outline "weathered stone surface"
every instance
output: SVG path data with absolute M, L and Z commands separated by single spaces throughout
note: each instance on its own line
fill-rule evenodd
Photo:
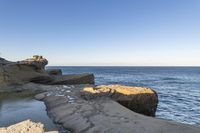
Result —
M 45 132 L 44 129 L 44 125 L 40 123 L 36 123 L 29 120 L 27 120 L 22 122 L 9 126 L 10 127 L 6 127 L 0 128 L 0 133 L 58 133 L 58 131 L 53 131 Z
M 62 75 L 62 70 L 60 69 L 47 69 L 46 71 L 49 75 L 53 76 L 57 75 L 55 76 Z
M 8 64 L 1 67 L 0 68 L 0 84 L 16 84 L 25 83 L 29 82 L 32 78 L 41 77 L 48 77 L 49 75 L 45 73 L 40 70 L 36 70 L 34 66 L 21 64 L 15 63 L 11 63 L 13 64 Z
M 48 91 L 46 90 L 50 89 L 54 87 L 50 87 L 46 85 L 37 84 L 33 83 L 26 83 L 24 84 L 16 84 L 12 85 L 14 84 L 10 85 L 0 85 L 0 93 L 4 95 L 5 93 L 14 92 L 20 92 L 24 91 L 23 92 L 27 91 L 31 91 L 32 93 L 36 92 L 37 93 L 41 92 L 40 93 L 44 91 Z
M 36 77 L 31 79 L 30 82 L 42 84 L 51 85 L 66 85 L 81 84 L 94 84 L 94 75 L 92 74 L 72 74 L 70 75 L 53 76 L 44 76 Z
M 39 84 L 29 83 L 27 84 L 21 85 L 16 88 L 24 90 L 35 90 L 46 91 L 36 97 L 38 99 L 44 101 L 47 108 L 48 114 L 53 121 L 59 124 L 63 125 L 64 128 L 71 131 L 75 133 L 113 133 L 111 132 L 118 133 L 170 133 L 200 133 L 200 127 L 192 126 L 155 118 L 141 115 L 130 110 L 120 104 L 110 97 L 108 96 L 98 96 L 99 98 L 92 96 L 92 98 L 85 99 L 81 94 L 84 88 L 93 88 L 93 85 L 45 85 Z
M 96 98 L 105 97 L 109 97 L 118 102 L 129 109 L 130 109 L 135 112 L 150 116 L 155 116 L 156 111 L 158 102 L 158 98 L 156 92 L 151 89 L 147 88 L 139 87 L 133 87 L 118 85 L 106 85 L 108 86 L 103 85 L 102 86 L 98 86 L 94 87 L 86 88 L 82 91 L 82 97 L 88 100 Z
M 32 78 L 39 77 L 45 77 L 49 76 L 48 74 L 44 72 L 44 67 L 47 63 L 47 60 L 38 55 L 37 59 L 34 55 L 34 58 L 29 59 L 22 61 L 15 62 L 11 62 L 1 59 L 0 72 L 0 84 L 18 84 L 25 83 L 29 82 Z
M 29 65 L 33 66 L 37 69 L 44 69 L 45 67 L 48 63 L 47 59 L 43 58 L 43 57 L 38 55 L 34 55 L 32 58 L 28 58 L 28 59 L 22 61 L 18 61 L 19 64 Z
M 128 109 L 117 102 L 106 96 L 101 96 L 98 98 L 90 98 L 87 100 L 80 95 L 80 91 L 84 90 L 84 88 L 91 88 L 91 86 L 80 85 L 74 86 L 75 85 L 69 86 L 63 86 L 53 86 L 57 89 L 49 89 L 48 94 L 45 94 L 45 98 L 42 98 L 46 105 L 48 114 L 53 121 L 63 125 L 63 127 L 72 132 L 77 133 L 170 133 L 200 133 L 200 127 L 193 126 L 169 121 L 145 116 L 134 112 Z M 151 90 L 145 90 L 145 94 L 147 92 L 151 93 Z M 127 91 L 126 90 L 126 94 L 131 92 Z
M 62 85 L 67 84 L 65 85 L 80 84 L 94 84 L 94 75 L 92 74 L 87 73 L 83 74 L 76 74 L 66 75 L 60 76 L 56 76 L 53 82 L 49 84 L 56 85 Z
M 30 82 L 42 84 L 68 84 L 94 84 L 94 75 L 92 74 L 82 74 L 66 75 L 62 75 L 62 74 L 61 70 L 49 70 L 45 71 L 44 69 L 48 62 L 46 59 L 41 56 L 33 56 L 33 58 L 30 58 L 22 61 L 14 62 L 10 62 L 2 58 L 0 58 L 0 86 L 14 84 L 21 84 Z M 1 86 L 0 88 L 1 90 Z

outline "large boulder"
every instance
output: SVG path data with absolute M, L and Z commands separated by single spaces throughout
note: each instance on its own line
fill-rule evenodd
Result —
M 46 65 L 48 61 L 40 56 L 39 57 L 41 58 L 31 58 L 26 60 L 15 62 L 11 62 L 1 59 L 0 66 L 0 84 L 18 84 L 30 82 L 30 81 L 32 78 L 41 77 L 50 77 L 44 70 L 44 66 Z
M 39 69 L 44 69 L 45 67 L 48 63 L 47 59 L 43 58 L 43 57 L 38 55 L 34 55 L 32 58 L 28 58 L 28 59 L 22 61 L 18 61 L 18 63 L 24 65 L 22 64 L 27 65 L 34 66 L 35 68 L 41 70 Z
M 155 116 L 155 114 L 157 107 L 158 101 L 158 97 L 155 91 L 151 89 L 147 88 L 139 87 L 133 87 L 118 85 L 106 85 L 108 86 L 103 85 L 101 86 L 84 88 L 82 92 L 82 97 L 87 100 L 99 98 L 103 98 L 108 97 L 116 101 L 122 105 L 135 112 L 150 116 Z

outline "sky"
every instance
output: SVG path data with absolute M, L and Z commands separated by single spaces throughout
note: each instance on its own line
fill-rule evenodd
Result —
M 0 56 L 13 61 L 25 59 L 34 55 L 42 55 L 49 60 L 49 65 L 82 66 L 200 66 L 200 0 L 0 0 Z

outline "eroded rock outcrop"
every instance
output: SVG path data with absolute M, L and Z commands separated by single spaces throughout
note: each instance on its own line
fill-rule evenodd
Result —
M 81 91 L 82 97 L 83 97 L 88 100 L 98 98 L 103 98 L 108 97 L 116 101 L 129 109 L 130 109 L 135 112 L 150 116 L 155 116 L 156 108 L 157 110 L 158 98 L 156 92 L 151 89 L 147 88 L 139 87 L 134 87 L 118 85 L 106 85 L 108 86 L 103 85 L 102 86 L 98 86 L 94 87 L 84 88 L 82 92 Z
M 25 65 L 35 66 L 34 67 L 39 70 L 43 70 L 48 63 L 47 59 L 43 58 L 43 56 L 35 55 L 31 58 L 29 58 L 25 60 L 19 61 L 17 62 L 22 65 L 24 64 Z
M 22 61 L 20 62 L 15 62 L 9 63 L 11 62 L 5 63 L 4 62 L 1 66 L 0 64 L 0 84 L 17 84 L 26 83 L 30 81 L 30 79 L 37 77 L 46 76 L 46 77 L 50 76 L 46 73 L 44 71 L 42 68 L 38 67 L 37 62 L 38 61 L 33 61 L 33 63 L 29 62 L 31 61 L 27 62 Z M 40 65 L 40 62 L 39 63 Z
M 47 59 L 46 59 L 41 56 L 36 55 L 31 58 L 29 58 L 25 60 L 15 62 L 11 62 L 6 60 L 2 58 L 0 58 L 0 85 L 11 85 L 22 84 L 31 82 L 43 84 L 94 84 L 94 75 L 92 74 L 82 74 L 66 75 L 62 75 L 62 71 L 60 70 L 45 70 L 45 67 L 48 63 Z

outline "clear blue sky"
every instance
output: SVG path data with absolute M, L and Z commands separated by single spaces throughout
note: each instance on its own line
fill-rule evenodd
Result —
M 44 55 L 49 61 L 50 65 L 132 65 L 136 66 L 151 65 L 193 65 L 200 66 L 200 0 L 0 0 L 0 50 L 1 56 L 11 60 L 21 60 L 35 54 Z

